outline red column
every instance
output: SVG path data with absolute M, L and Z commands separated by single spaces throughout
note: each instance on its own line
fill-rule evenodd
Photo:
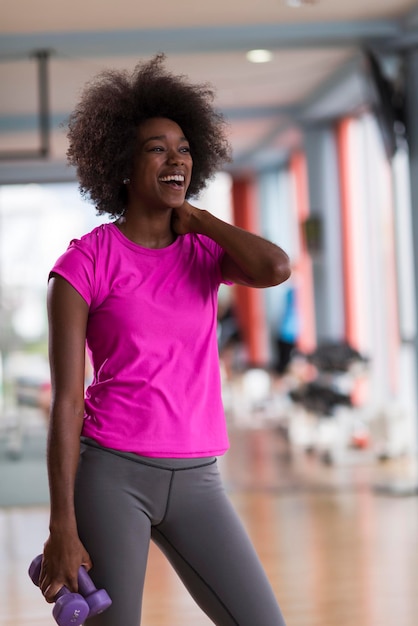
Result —
M 348 342 L 353 348 L 361 350 L 359 333 L 358 298 L 355 273 L 351 267 L 352 259 L 356 252 L 353 248 L 356 235 L 353 219 L 356 188 L 354 182 L 352 169 L 350 165 L 351 145 L 350 137 L 351 127 L 351 118 L 345 118 L 337 125 L 337 132 L 339 167 L 341 196 L 341 215 L 343 262 L 344 291 L 345 305 L 345 335 Z
M 312 263 L 311 257 L 307 248 L 304 223 L 309 214 L 309 201 L 306 159 L 302 151 L 292 154 L 289 167 L 292 179 L 294 200 L 298 222 L 299 254 L 295 261 L 293 270 L 297 278 L 298 292 L 298 306 L 301 318 L 301 328 L 297 347 L 303 352 L 308 353 L 313 351 L 316 346 L 316 328 Z
M 236 310 L 247 352 L 247 364 L 253 366 L 266 366 L 268 358 L 268 350 L 267 331 L 265 317 L 264 299 L 261 290 L 235 285 L 235 294 Z M 234 224 L 256 234 L 259 230 L 258 223 L 258 205 L 254 181 L 250 178 L 232 179 L 232 203 Z

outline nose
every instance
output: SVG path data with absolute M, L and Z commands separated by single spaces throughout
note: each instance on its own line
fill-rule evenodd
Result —
M 168 152 L 167 157 L 167 161 L 172 164 L 178 165 L 183 164 L 184 160 L 182 154 L 177 151 L 179 150 L 173 149 L 169 149 Z

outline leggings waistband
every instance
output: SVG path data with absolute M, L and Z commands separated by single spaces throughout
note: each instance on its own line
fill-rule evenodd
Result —
M 155 467 L 161 469 L 172 470 L 170 471 L 189 469 L 201 467 L 213 464 L 217 460 L 215 456 L 191 458 L 170 458 L 150 457 L 139 455 L 135 453 L 122 451 L 107 447 L 101 445 L 91 438 L 81 436 L 81 441 L 82 445 L 90 446 L 135 462 Z

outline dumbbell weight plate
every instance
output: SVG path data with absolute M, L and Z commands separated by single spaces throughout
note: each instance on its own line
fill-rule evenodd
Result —
M 52 613 L 55 620 L 59 626 L 81 626 L 89 614 L 89 607 L 86 601 L 81 601 L 81 596 L 78 594 L 68 592 L 56 600 Z

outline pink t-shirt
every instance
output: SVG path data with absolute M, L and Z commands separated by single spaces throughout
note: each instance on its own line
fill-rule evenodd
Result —
M 148 249 L 134 243 L 125 237 L 113 223 L 98 227 L 80 239 L 71 242 L 67 251 L 58 259 L 52 271 L 66 279 L 80 294 L 89 306 L 87 333 L 87 346 L 94 370 L 93 381 L 86 390 L 84 423 L 82 435 L 93 439 L 104 446 L 152 457 L 190 458 L 223 454 L 229 446 L 222 403 L 217 342 L 217 292 L 221 281 L 220 262 L 224 251 L 214 241 L 204 236 L 192 234 L 177 237 L 173 244 L 163 249 Z

